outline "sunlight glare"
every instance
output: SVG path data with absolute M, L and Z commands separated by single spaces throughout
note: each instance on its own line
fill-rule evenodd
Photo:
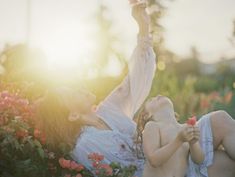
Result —
M 48 69 L 52 72 L 58 73 L 62 73 L 68 75 L 74 74 L 75 73 L 82 76 L 88 68 L 93 56 L 91 55 L 94 50 L 94 42 L 89 38 L 89 34 L 88 32 L 89 26 L 84 24 L 78 24 L 76 23 L 68 25 L 64 24 L 62 29 L 60 24 L 60 26 L 54 26 L 50 28 L 51 33 L 47 35 L 44 41 L 42 47 L 45 52 L 48 59 L 47 66 L 48 64 Z

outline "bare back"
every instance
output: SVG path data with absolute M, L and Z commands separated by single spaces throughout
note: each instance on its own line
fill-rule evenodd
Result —
M 183 143 L 173 154 L 166 162 L 154 168 L 148 159 L 148 155 L 146 155 L 146 154 L 148 150 L 144 147 L 150 145 L 152 149 L 153 147 L 155 151 L 164 147 L 171 142 L 176 138 L 177 134 L 181 129 L 180 125 L 166 124 L 154 122 L 149 122 L 146 126 L 143 135 L 144 153 L 145 151 L 146 161 L 143 176 L 144 177 L 184 177 L 186 174 L 188 160 L 189 146 L 187 143 Z M 151 134 L 153 136 L 148 136 Z

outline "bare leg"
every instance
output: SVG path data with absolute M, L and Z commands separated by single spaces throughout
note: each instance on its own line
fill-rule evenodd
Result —
M 222 144 L 229 157 L 235 160 L 235 120 L 232 119 L 232 118 L 227 112 L 223 111 L 216 111 L 211 114 L 211 122 L 213 137 L 213 142 L 215 151 L 221 144 Z
M 208 173 L 209 177 L 234 177 L 235 171 L 235 161 L 234 161 L 231 159 L 229 157 L 226 153 L 227 152 L 223 151 L 218 150 L 220 151 L 215 151 L 214 156 L 213 164 L 212 165 L 208 167 Z

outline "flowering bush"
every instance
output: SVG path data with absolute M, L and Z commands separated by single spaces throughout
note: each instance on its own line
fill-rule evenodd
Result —
M 58 149 L 54 152 L 50 151 L 46 143 L 46 135 L 38 129 L 34 117 L 35 107 L 34 103 L 20 96 L 20 92 L 16 90 L 11 90 L 11 92 L 5 91 L 0 92 L 0 166 L 0 176 L 3 177 L 44 177 L 91 177 L 95 175 L 99 177 L 132 177 L 137 167 L 132 166 L 128 167 L 123 167 L 117 163 L 107 164 L 103 163 L 104 156 L 96 153 L 91 154 L 87 157 L 91 160 L 91 164 L 95 168 L 91 171 L 87 170 L 83 165 L 73 161 L 69 155 L 69 153 L 66 149 L 66 145 L 62 144 L 58 146 Z

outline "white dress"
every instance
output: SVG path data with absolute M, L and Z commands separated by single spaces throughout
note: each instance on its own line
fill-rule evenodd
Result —
M 96 152 L 104 155 L 105 159 L 104 160 L 105 163 L 118 162 L 124 166 L 131 165 L 136 165 L 138 169 L 136 175 L 141 177 L 144 165 L 144 159 L 138 159 L 136 153 L 136 146 L 133 140 L 134 134 L 136 130 L 136 123 L 132 120 L 136 112 L 140 107 L 148 95 L 150 91 L 156 67 L 155 56 L 152 46 L 152 40 L 150 36 L 138 36 L 138 41 L 130 60 L 129 65 L 129 72 L 121 84 L 115 88 L 107 98 L 99 104 L 96 113 L 112 130 L 102 130 L 89 126 L 84 127 L 80 135 L 72 152 L 73 159 L 83 164 L 86 168 L 91 169 L 92 167 L 89 159 L 88 158 L 88 154 Z

